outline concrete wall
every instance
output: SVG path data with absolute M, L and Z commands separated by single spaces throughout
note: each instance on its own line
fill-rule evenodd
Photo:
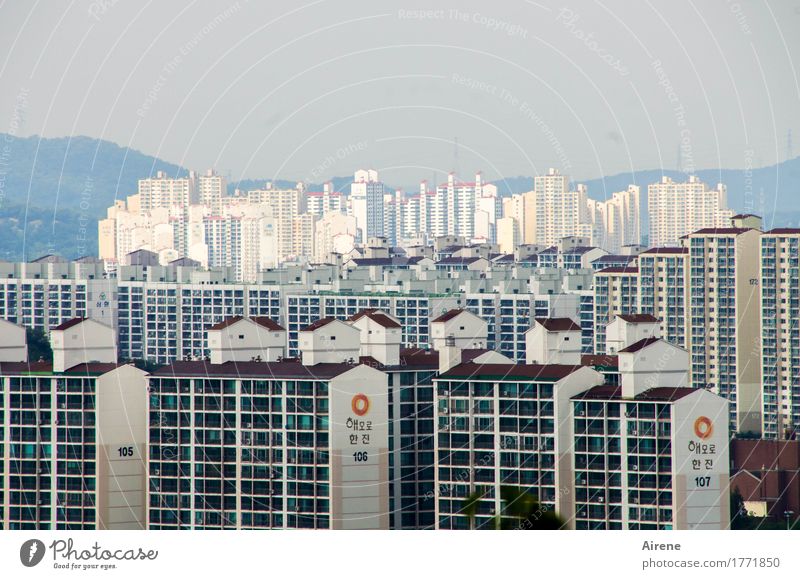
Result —
M 729 479 L 729 420 L 728 401 L 703 389 L 680 399 L 674 404 L 672 426 L 673 470 L 673 520 L 675 529 L 687 529 L 718 530 L 728 528 L 730 520 Z M 697 420 L 710 420 L 712 431 L 704 437 L 698 435 Z M 699 433 L 709 432 L 701 425 Z
M 402 342 L 402 327 L 386 327 L 366 316 L 362 317 L 352 323 L 352 326 L 360 331 L 360 355 L 365 356 L 371 356 L 385 365 L 396 365 L 400 363 L 400 350 Z
M 606 327 L 606 354 L 612 355 L 625 348 L 643 339 L 654 337 L 660 337 L 660 322 L 646 323 L 631 323 L 626 321 L 619 317 L 615 317 Z
M 388 375 L 363 364 L 332 379 L 330 383 L 331 494 L 331 528 L 348 530 L 369 529 L 388 529 L 390 520 L 388 466 L 389 447 L 388 430 Z
M 686 387 L 690 385 L 688 372 L 689 368 L 689 355 L 687 351 L 660 340 L 636 352 L 622 352 L 618 354 L 619 371 L 621 376 L 622 393 L 624 397 L 634 397 L 649 389 L 659 387 Z
M 433 348 L 438 350 L 444 347 L 446 338 L 453 336 L 456 346 L 462 348 L 485 348 L 488 334 L 488 323 L 471 312 L 464 311 L 443 322 L 432 322 L 430 326 L 430 332 Z
M 248 319 L 242 319 L 226 327 L 216 330 L 207 330 L 211 364 L 220 364 L 230 361 L 249 361 L 256 357 L 260 357 L 264 362 L 275 361 L 285 354 L 287 343 L 287 332 L 283 330 L 271 330 Z
M 146 529 L 147 441 L 148 403 L 146 373 L 129 364 L 103 375 L 97 379 L 97 521 L 98 529 L 125 530 Z
M 64 330 L 51 330 L 51 342 L 53 353 L 53 372 L 61 372 L 78 364 L 93 362 L 112 363 L 117 362 L 116 335 L 112 328 L 92 319 L 87 319 Z
M 26 330 L 25 328 L 4 320 L 0 320 L 0 362 L 23 362 L 28 361 Z
M 536 321 L 533 327 L 525 333 L 526 349 L 526 364 L 556 364 L 579 365 L 581 360 L 581 330 L 552 332 L 547 330 Z
M 325 325 L 312 331 L 302 331 L 298 333 L 298 345 L 304 365 L 314 365 L 320 363 L 338 363 L 352 359 L 358 361 L 360 350 L 360 331 L 341 320 L 335 320 Z

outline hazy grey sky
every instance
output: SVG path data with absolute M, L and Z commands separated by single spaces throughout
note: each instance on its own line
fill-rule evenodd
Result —
M 0 131 L 16 130 L 19 135 L 84 135 L 107 139 L 191 168 L 215 167 L 233 177 L 279 177 L 317 181 L 367 165 L 379 169 L 387 183 L 408 184 L 457 167 L 465 177 L 482 168 L 487 178 L 537 173 L 555 165 L 579 180 L 635 169 L 676 168 L 681 143 L 684 168 L 743 167 L 746 163 L 769 164 L 785 159 L 787 130 L 793 127 L 800 152 L 800 2 L 728 1 L 547 2 L 512 0 L 490 2 L 282 1 L 163 2 L 122 0 L 13 2 L 0 2 Z M 17 124 L 22 101 L 25 120 Z M 453 139 L 459 142 L 457 161 Z

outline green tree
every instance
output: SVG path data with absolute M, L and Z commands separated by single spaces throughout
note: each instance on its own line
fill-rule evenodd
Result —
M 500 495 L 502 505 L 501 512 L 492 516 L 489 523 L 485 528 L 508 530 L 555 530 L 566 529 L 566 523 L 556 513 L 540 503 L 537 498 L 521 488 L 512 486 L 500 486 Z M 481 502 L 487 493 L 487 489 L 480 487 L 463 501 L 462 511 L 470 520 L 470 525 L 474 529 L 481 506 Z
M 48 362 L 52 362 L 53 358 L 52 349 L 48 337 L 42 329 L 36 328 L 37 329 L 27 328 L 26 335 L 27 333 L 28 359 L 31 363 L 41 361 Z

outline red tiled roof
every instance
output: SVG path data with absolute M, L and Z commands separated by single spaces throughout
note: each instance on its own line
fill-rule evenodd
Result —
M 595 273 L 597 274 L 625 273 L 635 274 L 639 271 L 637 267 L 611 267 L 605 268 L 600 270 Z
M 450 320 L 454 318 L 461 313 L 465 311 L 464 309 L 453 309 L 432 320 L 432 323 L 441 322 L 445 322 Z
M 637 258 L 633 255 L 608 254 L 592 261 L 591 264 L 596 264 L 610 262 L 618 262 L 625 261 L 629 262 Z
M 235 316 L 226 319 L 216 324 L 209 327 L 208 330 L 220 330 L 230 326 L 242 320 L 244 318 L 241 316 Z
M 152 373 L 153 376 L 168 377 L 236 377 L 242 376 L 264 378 L 293 378 L 326 380 L 339 375 L 357 366 L 356 364 L 340 363 L 323 363 L 310 366 L 306 366 L 295 360 L 285 360 L 278 362 L 236 362 L 232 361 L 221 364 L 212 364 L 207 361 L 177 361 L 170 365 L 161 368 Z
M 688 254 L 688 248 L 684 247 L 659 247 L 649 249 L 643 252 L 645 254 Z
M 336 321 L 336 318 L 331 317 L 327 317 L 318 320 L 305 327 L 299 330 L 302 332 L 305 331 L 313 331 L 320 328 L 324 327 L 332 322 Z
M 657 387 L 645 391 L 633 398 L 636 401 L 660 401 L 669 402 L 678 400 L 697 391 L 697 389 L 685 387 Z M 603 385 L 591 388 L 584 392 L 572 397 L 572 400 L 613 400 L 622 398 L 622 390 L 620 386 L 608 385 Z
M 439 376 L 444 379 L 462 378 L 469 379 L 481 379 L 485 377 L 515 379 L 515 378 L 552 381 L 557 381 L 571 374 L 582 367 L 581 366 L 561 365 L 515 364 L 483 364 L 468 362 L 457 365 Z
M 544 327 L 546 330 L 555 332 L 560 331 L 580 331 L 581 329 L 579 325 L 570 318 L 536 318 L 535 321 Z
M 274 331 L 285 331 L 285 328 L 284 328 L 269 318 L 264 316 L 248 318 L 245 318 L 241 316 L 235 316 L 226 319 L 208 328 L 208 330 L 220 330 L 228 327 L 244 319 L 248 319 L 261 326 Z
M 0 375 L 48 374 L 53 374 L 53 365 L 49 362 L 2 362 L 0 365 Z M 57 374 L 90 376 L 95 375 L 101 375 L 127 364 L 113 363 L 103 363 L 93 362 L 89 363 L 78 364 L 67 369 L 62 373 Z
M 697 391 L 699 389 L 686 387 L 656 387 L 645 391 L 635 397 L 636 400 L 674 401 L 689 395 Z
M 661 341 L 660 338 L 650 337 L 649 338 L 645 338 L 623 349 L 619 350 L 619 353 L 634 353 L 639 351 L 643 349 L 656 342 Z
M 581 255 L 590 251 L 597 248 L 593 246 L 577 246 L 566 250 L 562 253 L 567 254 L 581 254 Z
M 419 348 L 407 348 L 400 351 L 400 362 L 401 366 L 418 367 L 425 367 L 438 368 L 439 356 L 437 351 L 433 350 L 427 350 Z
M 614 385 L 602 385 L 593 387 L 572 397 L 572 400 L 611 400 L 621 398 L 621 387 Z
M 617 317 L 629 323 L 655 323 L 659 322 L 659 319 L 650 314 L 633 313 L 635 314 L 617 314 Z
M 348 319 L 351 321 L 357 321 L 363 317 L 367 317 L 382 326 L 388 328 L 401 328 L 402 326 L 397 322 L 386 314 L 376 309 L 365 309 L 355 314 Z
M 447 257 L 443 258 L 436 262 L 438 264 L 448 265 L 452 264 L 456 265 L 463 264 L 469 265 L 483 258 L 479 257 Z
M 82 317 L 74 318 L 70 320 L 66 321 L 52 329 L 53 330 L 65 330 L 70 328 L 76 326 L 84 321 L 89 318 Z
M 595 366 L 614 367 L 618 367 L 618 356 L 601 354 L 597 355 L 593 354 L 585 354 L 581 356 L 581 364 L 585 366 Z
M 258 316 L 250 318 L 250 319 L 259 325 L 273 331 L 287 331 L 282 326 L 270 318 L 265 316 Z
M 703 228 L 681 237 L 684 238 L 688 238 L 694 235 L 702 234 L 721 235 L 725 235 L 730 234 L 737 235 L 754 230 L 751 228 L 743 228 L 728 227 L 724 228 Z

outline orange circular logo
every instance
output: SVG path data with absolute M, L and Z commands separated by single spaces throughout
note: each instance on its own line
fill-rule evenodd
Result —
M 713 433 L 713 426 L 712 422 L 707 416 L 701 416 L 697 418 L 694 424 L 694 432 L 699 438 L 704 440 L 709 438 Z
M 360 416 L 364 416 L 368 412 L 370 405 L 369 399 L 366 395 L 362 394 L 356 394 L 352 399 L 351 406 L 352 410 L 356 415 Z

